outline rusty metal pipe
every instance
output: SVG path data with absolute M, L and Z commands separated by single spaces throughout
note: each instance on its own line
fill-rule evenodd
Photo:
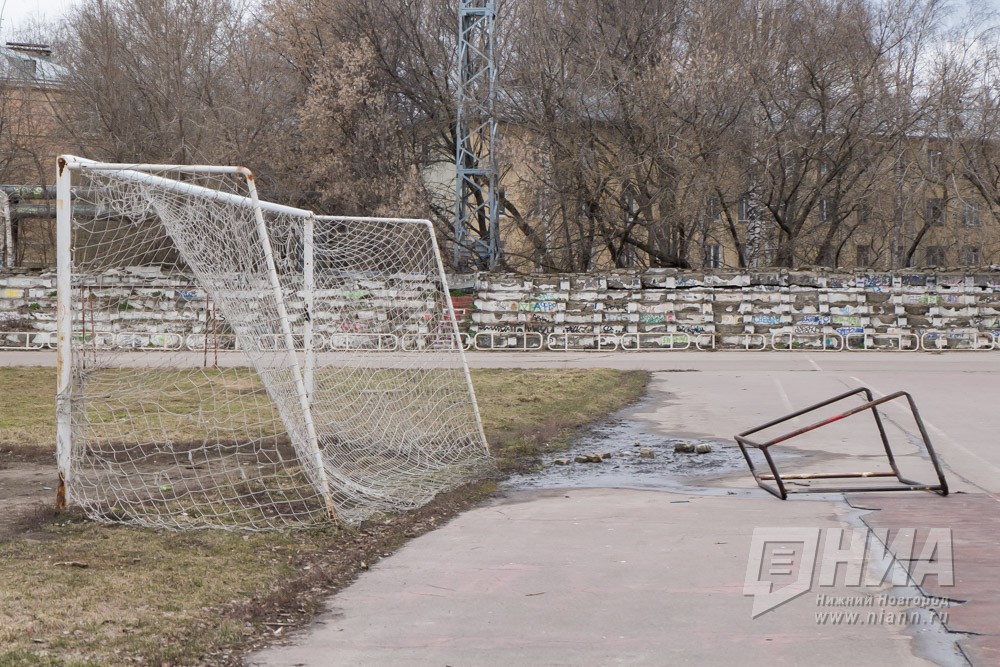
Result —
M 948 495 L 948 486 L 940 463 L 912 397 L 906 392 L 900 391 L 875 399 L 870 389 L 861 387 L 770 421 L 762 425 L 742 432 L 734 437 L 758 486 L 779 498 L 784 499 L 791 493 L 825 493 L 916 490 L 934 491 L 942 495 Z M 769 450 L 772 446 L 868 410 L 872 413 L 891 472 L 881 471 L 846 472 L 838 473 L 795 473 L 782 475 Z M 883 423 L 877 408 L 881 405 L 900 398 L 905 398 L 922 438 L 926 451 L 938 478 L 938 484 L 930 484 L 911 480 L 904 477 L 899 470 Z M 762 442 L 753 441 L 748 436 L 775 426 L 851 397 L 863 395 L 867 400 L 862 404 L 833 416 Z M 900 484 L 893 486 L 864 486 L 818 487 L 786 489 L 785 481 L 796 480 L 883 478 L 894 477 Z M 770 473 L 759 472 L 748 450 L 751 446 L 762 453 Z

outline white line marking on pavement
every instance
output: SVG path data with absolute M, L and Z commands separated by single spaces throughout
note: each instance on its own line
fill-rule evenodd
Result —
M 786 407 L 789 412 L 793 412 L 796 410 L 793 406 L 786 391 L 784 389 L 777 377 L 771 376 Z M 791 421 L 794 423 L 798 421 L 797 418 Z
M 949 443 L 949 445 L 961 451 L 975 459 L 983 463 L 987 467 L 995 472 L 1000 473 L 1000 468 L 950 437 L 947 433 L 930 422 L 923 416 L 921 417 L 925 427 L 937 437 Z M 880 397 L 888 395 L 854 376 L 850 378 L 856 382 L 861 386 L 867 386 L 876 395 Z M 905 406 L 901 403 L 890 402 L 889 404 L 910 415 L 909 405 Z M 978 484 L 972 484 L 980 488 Z
M 807 359 L 816 371 L 822 371 L 822 369 L 814 359 L 807 357 Z

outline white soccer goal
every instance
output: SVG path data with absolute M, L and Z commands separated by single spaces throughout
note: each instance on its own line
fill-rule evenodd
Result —
M 484 473 L 491 463 L 433 229 L 427 220 L 329 217 L 258 200 L 251 172 L 239 167 L 106 164 L 65 155 L 59 159 L 57 197 L 59 383 L 57 402 L 57 457 L 65 502 L 82 507 L 90 517 L 179 529 L 213 527 L 254 530 L 315 525 L 334 519 L 350 524 L 380 512 L 418 507 L 440 492 Z

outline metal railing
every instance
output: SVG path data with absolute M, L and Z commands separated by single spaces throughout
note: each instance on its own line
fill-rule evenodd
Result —
M 744 333 L 735 334 L 667 332 L 661 333 L 559 333 L 482 331 L 474 334 L 460 333 L 457 346 L 455 336 L 448 332 L 399 334 L 354 332 L 312 333 L 312 346 L 317 351 L 410 351 L 460 347 L 464 350 L 529 352 L 534 351 L 635 352 L 695 350 L 700 351 L 790 351 L 839 352 L 889 351 L 900 352 L 991 351 L 1000 350 L 1000 333 L 954 332 L 933 330 L 920 333 L 852 333 L 844 335 L 835 332 L 815 333 L 777 332 L 769 334 Z M 97 350 L 156 351 L 237 351 L 242 348 L 234 334 L 115 331 L 88 331 L 73 332 L 78 340 Z M 36 351 L 56 348 L 56 332 L 19 330 L 0 332 L 0 351 Z M 264 343 L 276 350 L 284 347 L 279 335 L 272 340 L 265 338 Z M 304 347 L 304 336 L 296 333 L 292 338 L 297 350 Z

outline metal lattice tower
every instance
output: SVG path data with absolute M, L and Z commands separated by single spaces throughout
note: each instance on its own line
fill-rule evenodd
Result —
M 456 171 L 457 193 L 455 227 L 455 264 L 458 269 L 494 269 L 499 258 L 499 235 L 498 172 L 496 163 L 497 129 L 494 114 L 496 91 L 496 74 L 494 64 L 494 26 L 496 15 L 496 0 L 459 0 L 459 39 L 458 43 L 459 71 L 456 131 Z

